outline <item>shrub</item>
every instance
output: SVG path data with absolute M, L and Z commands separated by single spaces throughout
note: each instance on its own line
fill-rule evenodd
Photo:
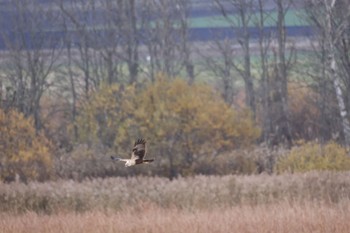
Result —
M 60 150 L 56 152 L 55 161 L 55 175 L 60 178 L 65 179 L 71 179 L 80 181 L 86 178 L 101 177 L 111 176 L 117 174 L 121 176 L 125 176 L 126 171 L 122 165 L 119 166 L 111 161 L 110 156 L 112 154 L 110 150 L 102 145 L 98 144 L 91 146 L 84 144 L 79 144 L 74 147 L 69 153 L 64 150 Z
M 240 174 L 244 174 L 248 175 L 256 173 L 257 168 L 255 160 L 250 156 L 246 156 L 243 150 L 235 150 L 235 151 L 224 153 L 214 156 L 203 156 L 197 160 L 193 167 L 194 173 L 198 174 L 207 175 L 219 175 Z
M 223 153 L 216 155 L 206 156 L 198 160 L 194 168 L 195 174 L 214 175 L 220 175 L 239 174 L 244 175 L 259 174 L 263 173 L 268 174 L 274 173 L 275 160 L 285 154 L 287 150 L 282 147 L 276 148 L 272 150 L 265 145 L 259 145 L 257 146 L 252 146 Z
M 51 144 L 42 133 L 35 131 L 33 120 L 30 118 L 25 118 L 24 115 L 14 110 L 5 112 L 0 108 L 0 180 L 11 181 L 18 175 L 23 180 L 43 180 L 48 178 L 52 168 Z
M 315 142 L 310 142 L 297 147 L 293 148 L 288 154 L 280 159 L 277 163 L 276 167 L 278 172 L 283 172 L 287 171 L 294 172 L 304 172 L 314 170 L 333 170 L 337 171 L 350 170 L 350 158 L 347 153 L 346 149 L 334 142 L 330 142 L 324 145 L 319 144 Z

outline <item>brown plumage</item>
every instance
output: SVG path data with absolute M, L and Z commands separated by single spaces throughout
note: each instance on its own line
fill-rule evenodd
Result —
M 137 139 L 132 150 L 131 157 L 130 159 L 125 159 L 117 158 L 113 156 L 111 156 L 111 159 L 117 161 L 121 161 L 125 162 L 125 166 L 127 167 L 144 163 L 150 163 L 154 161 L 154 159 L 144 159 L 144 158 L 146 154 L 146 143 L 145 139 Z

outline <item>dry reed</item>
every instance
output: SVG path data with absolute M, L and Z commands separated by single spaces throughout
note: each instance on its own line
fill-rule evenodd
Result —
M 171 181 L 164 178 L 149 177 L 117 178 L 87 180 L 82 182 L 66 181 L 62 180 L 54 182 L 21 184 L 0 184 L 0 229 L 2 233 L 25 233 L 39 232 L 46 233 L 65 232 L 69 233 L 82 232 L 88 233 L 111 232 L 152 232 L 156 233 L 165 232 L 244 232 L 326 232 L 349 232 L 350 226 L 350 172 L 312 172 L 304 174 L 297 174 L 246 176 L 198 176 L 186 178 L 181 178 Z
M 283 202 L 301 204 L 310 202 L 336 204 L 350 201 L 350 172 L 313 172 L 304 174 L 265 175 L 245 176 L 198 176 L 186 178 L 181 178 L 171 181 L 165 178 L 149 177 L 115 178 L 87 180 L 82 182 L 66 181 L 62 180 L 54 182 L 21 184 L 0 184 L 0 212 L 19 213 L 32 212 L 50 214 L 72 211 L 76 212 L 95 211 L 117 211 L 125 208 L 136 207 L 142 204 L 148 204 L 163 208 L 171 208 L 191 210 L 201 210 L 232 207 L 242 205 L 252 205 L 252 206 Z
M 33 212 L 29 212 L 22 215 L 0 214 L 0 228 L 2 233 L 32 233 L 36 232 L 47 233 L 78 233 L 82 232 L 89 233 L 96 233 L 121 232 L 125 233 L 142 232 L 155 233 L 208 232 L 225 233 L 229 232 L 252 233 L 271 233 L 296 232 L 300 233 L 319 232 L 323 232 L 344 233 L 349 231 L 350 227 L 350 202 L 335 205 L 308 203 L 303 205 L 284 202 L 283 203 L 253 206 L 246 205 L 224 208 L 217 208 L 210 210 L 180 210 L 176 208 L 161 208 L 158 206 L 146 204 L 141 205 L 137 208 L 127 208 L 122 211 L 112 212 L 103 212 L 95 210 L 83 213 L 60 213 L 56 215 L 41 215 Z

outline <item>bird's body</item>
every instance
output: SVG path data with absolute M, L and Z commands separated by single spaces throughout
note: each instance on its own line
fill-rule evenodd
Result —
M 150 163 L 154 161 L 154 159 L 144 159 L 144 158 L 146 154 L 146 141 L 143 139 L 139 139 L 135 141 L 134 148 L 132 149 L 131 158 L 129 159 L 125 159 L 119 158 L 112 156 L 111 157 L 112 160 L 125 162 L 125 167 L 127 167 L 145 163 Z

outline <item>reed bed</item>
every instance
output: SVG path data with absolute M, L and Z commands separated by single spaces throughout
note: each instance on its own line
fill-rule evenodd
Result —
M 20 183 L 0 184 L 0 212 L 14 214 L 32 213 L 45 214 L 55 214 L 71 212 L 81 213 L 93 211 L 102 213 L 123 211 L 132 208 L 138 208 L 145 205 L 150 205 L 162 209 L 174 209 L 192 211 L 202 211 L 214 209 L 223 209 L 244 206 L 254 206 L 284 203 L 297 204 L 302 205 L 306 203 L 310 203 L 336 205 L 350 202 L 350 172 L 311 172 L 302 174 L 265 175 L 243 176 L 228 175 L 224 176 L 200 176 L 181 178 L 171 181 L 165 178 L 151 177 L 113 178 L 86 180 L 82 182 L 77 182 L 69 180 L 62 180 L 43 183 L 34 183 L 24 184 Z
M 60 213 L 56 215 L 43 215 L 32 212 L 28 212 L 22 215 L 0 214 L 0 228 L 2 233 L 32 233 L 36 232 L 47 233 L 103 233 L 114 232 L 133 233 L 140 232 L 157 233 L 206 232 L 225 233 L 229 232 L 252 233 L 279 233 L 288 232 L 307 233 L 311 232 L 328 233 L 342 233 L 349 232 L 350 226 L 350 202 L 339 204 L 324 204 L 307 203 L 302 205 L 295 203 L 281 202 L 276 204 L 259 205 L 255 206 L 246 205 L 202 210 L 180 210 L 176 208 L 162 208 L 158 206 L 148 204 L 140 205 L 138 209 L 132 208 L 127 208 L 122 211 L 112 212 L 95 210 L 82 213 Z

